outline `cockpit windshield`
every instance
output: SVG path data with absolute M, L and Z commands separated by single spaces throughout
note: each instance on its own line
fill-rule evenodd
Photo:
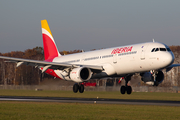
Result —
M 167 51 L 171 51 L 170 48 L 167 48 Z
M 156 47 L 155 52 L 159 51 L 159 48 L 157 48 Z
M 160 48 L 160 51 L 166 51 L 166 48 Z
M 155 48 L 153 48 L 151 52 L 154 52 Z
M 152 52 L 163 51 L 171 51 L 170 48 L 166 47 L 168 48 L 154 48 L 150 51 Z

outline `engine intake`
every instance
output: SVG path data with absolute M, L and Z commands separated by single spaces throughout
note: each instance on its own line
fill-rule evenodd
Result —
M 90 79 L 92 75 L 92 73 L 90 69 L 85 67 L 77 67 L 79 68 L 74 68 L 70 73 L 70 79 L 76 82 L 82 82 L 86 81 Z
M 146 84 L 151 85 L 155 85 L 154 82 L 153 76 L 152 76 L 151 72 L 147 72 L 139 74 L 141 75 L 141 80 L 145 82 Z M 162 71 L 158 71 L 158 74 L 156 74 L 156 85 L 157 85 L 163 81 L 164 79 L 164 73 Z
M 161 71 L 159 71 L 156 77 L 156 82 L 157 80 L 160 84 L 164 79 L 164 73 Z

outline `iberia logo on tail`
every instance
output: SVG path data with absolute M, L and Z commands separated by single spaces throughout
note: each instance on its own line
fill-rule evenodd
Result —
M 41 20 L 42 34 L 43 39 L 44 55 L 45 60 L 51 60 L 56 57 L 61 56 L 57 48 L 56 44 L 52 35 L 51 31 L 47 22 L 47 20 Z

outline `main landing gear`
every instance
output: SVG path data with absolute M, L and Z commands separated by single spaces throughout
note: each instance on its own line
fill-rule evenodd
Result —
M 73 92 L 76 93 L 78 92 L 78 89 L 80 93 L 83 93 L 84 91 L 84 85 L 80 84 L 77 84 L 77 83 L 73 85 Z
M 131 94 L 132 92 L 132 87 L 127 85 L 128 83 L 131 79 L 131 76 L 133 75 L 129 75 L 125 77 L 125 86 L 121 86 L 120 90 L 121 94 L 125 94 L 127 91 L 127 94 Z

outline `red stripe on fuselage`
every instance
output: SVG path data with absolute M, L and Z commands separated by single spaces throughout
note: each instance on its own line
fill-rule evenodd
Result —
M 63 78 L 61 78 L 55 73 L 53 69 L 47 69 L 45 72 L 50 75 L 57 78 L 61 79 Z
M 61 79 L 63 78 L 61 78 L 55 73 L 53 69 L 48 69 L 44 72 L 52 76 L 57 78 Z M 54 61 L 52 60 L 54 59 L 49 59 L 44 61 L 50 62 Z M 43 70 L 43 68 L 40 69 Z
M 55 73 L 53 69 L 48 69 L 44 72 L 52 76 L 57 78 L 61 79 L 63 78 L 61 78 Z M 43 70 L 43 68 L 40 69 Z

